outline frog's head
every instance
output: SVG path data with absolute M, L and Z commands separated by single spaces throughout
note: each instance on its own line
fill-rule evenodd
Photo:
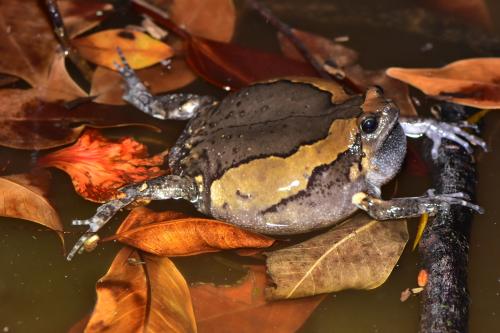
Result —
M 389 181 L 396 175 L 400 168 L 404 159 L 406 152 L 406 137 L 398 121 L 399 115 L 399 110 L 393 102 L 384 97 L 382 89 L 378 87 L 371 87 L 366 93 L 364 101 L 361 107 L 362 113 L 358 119 L 358 123 L 362 144 L 362 149 L 364 154 L 363 163 L 363 167 L 367 169 L 366 177 L 368 182 L 377 188 Z

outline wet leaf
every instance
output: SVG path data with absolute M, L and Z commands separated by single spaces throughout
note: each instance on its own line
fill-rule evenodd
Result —
M 174 332 L 183 333 L 196 332 L 196 326 L 188 286 L 181 274 L 169 259 L 150 256 L 140 256 L 137 251 L 125 247 L 117 255 L 107 273 L 96 283 L 97 301 L 89 322 L 83 332 L 89 333 L 94 332 L 146 332 L 150 333 L 161 332 Z M 131 264 L 132 260 L 146 264 Z
M 441 12 L 449 17 L 459 18 L 466 22 L 476 26 L 482 27 L 489 30 L 493 29 L 493 22 L 487 5 L 484 0 L 452 0 L 454 1 L 446 0 L 421 0 L 425 5 L 436 10 Z
M 139 207 L 133 210 L 114 235 L 107 240 L 116 239 L 126 244 L 150 253 L 162 256 L 184 256 L 230 249 L 245 248 L 261 248 L 270 246 L 275 242 L 271 238 L 244 230 L 220 221 L 202 218 L 188 217 L 183 214 L 168 211 L 158 213 L 143 207 Z
M 118 193 L 118 189 L 126 185 L 157 177 L 167 172 L 161 169 L 166 152 L 148 158 L 147 147 L 131 138 L 127 137 L 115 142 L 105 138 L 96 130 L 86 130 L 74 145 L 51 153 L 37 160 L 40 167 L 56 167 L 68 173 L 78 194 L 88 200 L 96 202 L 105 202 L 115 197 Z
M 91 103 L 85 103 L 68 111 L 61 103 L 47 103 L 40 99 L 37 92 L 33 89 L 28 90 L 2 89 L 0 93 L 0 145 L 7 147 L 19 149 L 44 149 L 56 147 L 74 142 L 80 135 L 86 126 L 103 128 L 133 125 L 146 127 L 156 131 L 160 130 L 152 118 L 141 113 L 130 107 L 114 107 Z M 170 127 L 165 122 L 166 128 Z
M 149 0 L 164 12 L 168 13 L 173 21 L 191 34 L 218 41 L 225 42 L 230 41 L 234 32 L 236 16 L 233 0 Z M 168 68 L 160 64 L 136 71 L 141 79 L 151 90 L 155 94 L 163 93 L 184 87 L 194 81 L 198 77 L 186 63 L 183 56 L 179 55 L 172 58 L 172 63 Z M 98 96 L 95 102 L 118 105 L 126 103 L 122 100 L 123 90 L 123 81 L 118 73 L 98 66 L 92 79 L 91 94 Z M 177 43 L 172 46 L 177 47 L 175 52 L 180 54 L 184 52 L 181 43 Z
M 0 196 L 2 199 L 0 205 L 0 216 L 18 218 L 34 222 L 42 225 L 52 230 L 56 231 L 64 244 L 62 232 L 63 228 L 57 212 L 48 200 L 46 196 L 50 182 L 50 174 L 44 170 L 39 170 L 29 174 L 19 174 L 0 177 Z
M 198 284 L 190 288 L 199 333 L 209 332 L 228 333 L 236 332 L 243 333 L 259 332 L 264 333 L 277 333 L 296 332 L 303 324 L 323 299 L 323 295 L 293 300 L 266 301 L 264 293 L 267 284 L 264 266 L 251 266 L 245 279 L 239 284 L 232 286 L 216 286 L 212 284 Z
M 121 29 L 112 29 L 98 32 L 91 35 L 73 40 L 72 43 L 76 48 L 82 57 L 93 63 L 115 70 L 115 63 L 122 63 L 117 52 L 117 48 L 121 48 L 130 66 L 135 69 L 138 69 L 150 66 L 171 57 L 174 54 L 172 48 L 166 44 L 155 39 L 144 33 L 137 31 Z
M 227 90 L 238 89 L 255 82 L 286 76 L 318 76 L 317 72 L 307 63 L 302 62 L 286 58 L 280 55 L 242 47 L 232 44 L 216 42 L 205 39 L 192 37 L 187 44 L 187 62 L 201 77 L 215 85 Z
M 113 6 L 112 4 L 100 1 L 88 0 L 83 1 L 73 0 L 58 0 L 57 3 L 63 19 L 65 27 L 69 36 L 74 37 L 97 26 L 102 21 L 106 18 L 107 14 L 113 10 Z
M 420 241 L 424 231 L 427 225 L 429 217 L 429 213 L 425 213 L 421 215 L 419 222 L 417 233 L 415 237 L 414 242 L 412 247 L 412 251 L 414 251 L 418 245 Z
M 323 234 L 299 244 L 283 249 L 268 253 L 267 264 L 268 272 L 276 287 L 268 289 L 269 297 L 275 299 L 292 298 L 332 292 L 347 289 L 373 289 L 383 284 L 392 271 L 401 254 L 408 239 L 406 221 L 376 221 L 364 214 L 357 214 L 346 222 Z
M 394 67 L 387 70 L 387 75 L 411 85 L 421 90 L 429 96 L 459 104 L 480 108 L 491 109 L 500 109 L 500 58 L 474 58 L 472 59 L 459 60 L 441 68 L 425 68 L 419 69 L 397 68 Z
M 425 269 L 421 269 L 423 270 L 420 270 L 417 278 L 417 283 L 419 287 L 424 287 L 427 285 L 428 279 L 428 273 Z

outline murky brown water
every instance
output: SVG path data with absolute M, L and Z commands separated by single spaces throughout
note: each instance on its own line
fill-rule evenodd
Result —
M 0 218 L 0 332 L 63 332 L 91 310 L 95 300 L 94 284 L 107 270 L 119 246 L 107 244 L 91 254 L 81 256 L 69 263 L 62 255 L 60 243 L 55 233 L 42 230 L 35 224 L 13 219 Z M 330 37 L 348 34 L 351 40 L 348 44 L 360 51 L 362 64 L 370 68 L 393 66 L 440 66 L 448 62 L 478 54 L 466 46 L 444 42 L 410 33 L 396 27 L 332 20 L 328 8 L 348 1 L 315 0 L 297 1 L 276 0 L 272 2 L 278 12 L 292 25 Z M 497 259 L 500 254 L 500 209 L 496 199 L 500 183 L 498 172 L 500 164 L 500 112 L 492 112 L 486 116 L 484 136 L 489 144 L 490 153 L 478 153 L 478 201 L 486 210 L 486 214 L 476 217 L 472 227 L 469 284 L 471 299 L 470 332 L 495 332 L 500 326 L 500 266 Z M 414 332 L 418 330 L 419 310 L 419 298 L 415 297 L 404 303 L 399 302 L 400 291 L 414 285 L 419 266 L 418 255 L 407 248 L 393 274 L 383 286 L 373 291 L 347 291 L 330 295 L 306 323 L 300 332 Z M 232 254 L 212 254 L 174 260 L 189 281 L 204 280 L 227 283 L 237 279 L 241 273 L 235 272 L 224 262 L 241 260 Z M 86 202 L 74 193 L 69 177 L 54 170 L 54 183 L 50 196 L 68 230 L 78 231 L 68 225 L 71 219 L 88 217 L 94 213 L 96 205 Z M 265 25 L 254 13 L 243 12 L 237 34 L 238 43 L 275 50 L 273 29 Z M 417 2 L 388 0 L 376 2 L 351 0 L 353 7 L 372 14 L 375 18 L 396 8 L 405 9 Z M 429 183 L 403 172 L 398 179 L 400 195 L 421 194 Z M 10 159 L 16 173 L 29 169 L 29 161 L 37 156 L 29 152 L 0 149 L 0 157 Z M 153 208 L 193 210 L 188 204 L 171 202 L 154 203 Z M 488 0 L 493 20 L 500 18 L 500 1 Z M 209 86 L 199 82 L 183 90 L 192 92 L 213 91 Z M 307 14 L 306 9 L 325 7 L 322 15 L 319 11 L 314 18 Z M 435 46 L 430 52 L 422 53 L 419 48 L 431 41 Z M 142 130 L 127 130 L 138 138 L 145 138 Z M 416 220 L 409 224 L 412 239 L 416 228 Z M 67 240 L 70 246 L 79 234 L 75 232 Z M 106 133 L 122 135 L 127 132 L 113 130 Z M 500 23 L 496 23 L 495 30 L 500 37 Z M 121 214 L 114 219 L 115 224 L 125 216 Z M 146 134 L 161 139 L 161 135 Z

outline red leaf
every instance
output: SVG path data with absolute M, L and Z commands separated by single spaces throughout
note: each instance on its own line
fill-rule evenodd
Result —
M 113 142 L 105 138 L 96 130 L 87 130 L 74 145 L 49 154 L 43 157 L 38 161 L 38 165 L 44 167 L 57 167 L 70 175 L 76 191 L 86 199 L 97 202 L 106 202 L 118 194 L 117 190 L 125 185 L 157 177 L 167 172 L 160 169 L 166 152 L 154 156 L 150 158 L 147 157 L 147 147 L 128 137 L 122 139 L 117 142 Z

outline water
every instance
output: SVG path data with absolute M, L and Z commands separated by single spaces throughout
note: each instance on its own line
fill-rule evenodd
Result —
M 60 242 L 55 233 L 40 229 L 39 225 L 14 219 L 1 218 L 0 230 L 0 330 L 12 332 L 65 332 L 71 325 L 90 312 L 95 301 L 95 283 L 106 271 L 120 246 L 111 244 L 99 248 L 91 254 L 80 256 L 72 262 L 67 262 L 62 255 Z M 454 60 L 479 55 L 464 44 L 452 43 L 411 33 L 404 29 L 370 23 L 366 20 L 348 21 L 349 15 L 355 18 L 358 9 L 360 18 L 364 12 L 369 12 L 373 21 L 381 15 L 413 7 L 416 1 L 380 1 L 375 4 L 371 1 L 352 1 L 352 10 L 341 19 L 328 10 L 333 5 L 341 5 L 347 1 L 312 0 L 304 1 L 289 1 L 279 0 L 271 2 L 280 16 L 294 26 L 330 37 L 347 35 L 351 38 L 348 44 L 360 52 L 362 64 L 370 69 L 392 66 L 439 66 Z M 475 217 L 471 232 L 469 287 L 471 295 L 470 332 L 496 332 L 500 324 L 500 267 L 496 261 L 500 252 L 500 243 L 497 239 L 500 232 L 500 209 L 496 199 L 500 183 L 498 174 L 500 141 L 500 112 L 492 112 L 486 116 L 483 136 L 489 145 L 490 153 L 477 153 L 479 179 L 478 190 L 478 201 L 486 210 L 486 214 Z M 419 312 L 419 297 L 413 297 L 403 304 L 399 300 L 400 291 L 415 286 L 419 265 L 418 254 L 410 251 L 408 246 L 389 280 L 380 288 L 370 291 L 346 291 L 330 295 L 304 325 L 300 332 L 414 332 L 418 330 Z M 223 262 L 241 260 L 233 254 L 212 254 L 173 260 L 189 281 L 204 280 L 227 284 L 238 279 L 241 275 Z M 58 171 L 53 171 L 54 179 L 50 197 L 58 211 L 67 230 L 74 232 L 66 240 L 70 246 L 78 235 L 78 230 L 69 226 L 70 219 L 89 217 L 94 213 L 96 206 L 82 199 L 74 193 L 69 177 Z M 272 50 L 277 49 L 272 28 L 264 24 L 256 14 L 241 10 L 242 17 L 235 36 L 240 44 Z M 398 178 L 399 195 L 422 194 L 429 185 L 428 180 L 416 178 L 403 171 Z M 11 160 L 11 172 L 28 171 L 32 153 L 1 148 L 0 156 Z M 138 139 L 162 140 L 162 135 L 147 133 L 140 130 L 108 130 L 105 134 L 118 136 L 132 133 Z M 151 205 L 156 209 L 177 209 L 194 212 L 188 203 L 162 202 Z M 213 93 L 214 89 L 198 81 L 184 91 Z M 500 2 L 492 0 L 488 1 L 493 19 L 500 17 Z M 323 14 L 308 15 L 305 9 L 320 8 L 325 5 Z M 410 243 L 414 237 L 417 220 L 409 222 Z M 435 47 L 429 52 L 423 54 L 419 48 L 431 41 Z M 119 214 L 114 220 L 114 227 L 126 214 Z M 495 23 L 495 33 L 500 36 L 500 23 Z M 153 145 L 152 150 L 161 148 Z

